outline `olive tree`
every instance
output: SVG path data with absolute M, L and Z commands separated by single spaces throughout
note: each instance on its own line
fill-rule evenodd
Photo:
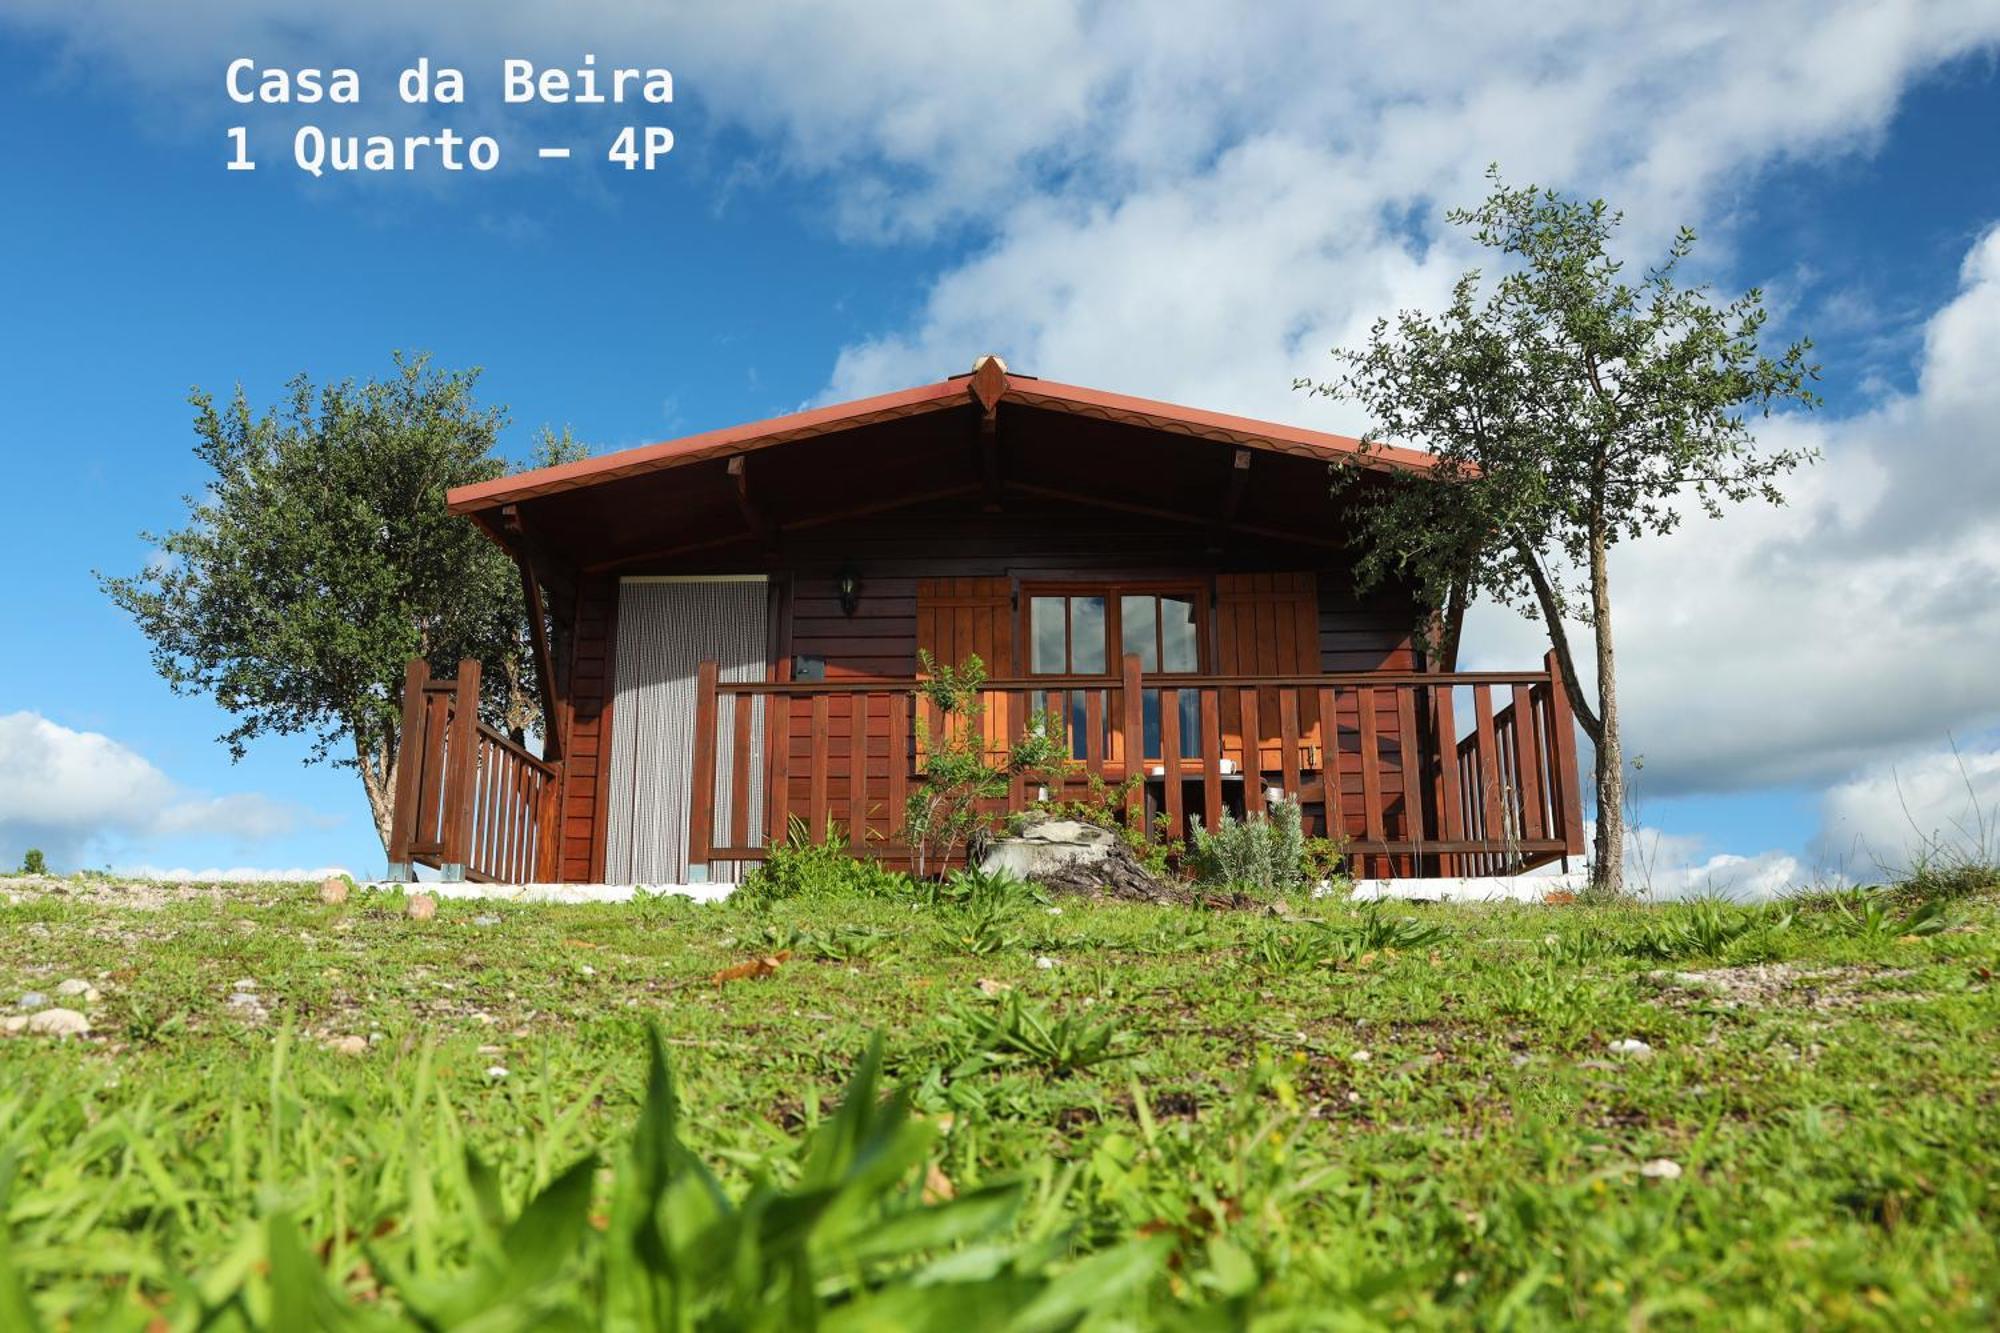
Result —
M 1725 504 L 1758 498 L 1782 504 L 1777 480 L 1811 457 L 1799 450 L 1759 448 L 1751 423 L 1782 403 L 1816 406 L 1809 340 L 1767 355 L 1759 340 L 1768 315 L 1758 289 L 1720 304 L 1706 287 L 1679 278 L 1696 236 L 1683 227 L 1657 265 L 1632 278 L 1611 247 L 1622 218 L 1601 200 L 1577 201 L 1553 191 L 1507 187 L 1495 171 L 1486 201 L 1446 216 L 1502 258 L 1502 274 L 1490 285 L 1476 269 L 1461 276 L 1443 313 L 1404 312 L 1375 322 L 1365 347 L 1336 350 L 1339 371 L 1327 380 L 1300 379 L 1298 388 L 1359 402 L 1374 419 L 1364 445 L 1390 441 L 1428 449 L 1437 464 L 1429 476 L 1375 472 L 1367 485 L 1352 484 L 1369 451 L 1338 467 L 1337 490 L 1349 498 L 1363 586 L 1394 578 L 1412 585 L 1439 614 L 1428 629 L 1445 664 L 1455 663 L 1459 621 L 1468 602 L 1483 594 L 1545 623 L 1572 709 L 1595 750 L 1596 824 L 1590 884 L 1597 892 L 1621 892 L 1624 782 L 1609 555 L 1616 544 L 1673 530 L 1692 509 L 1719 517 Z M 1568 627 L 1573 621 L 1588 631 L 1595 693 L 1583 687 Z
M 398 356 L 385 379 L 315 385 L 301 374 L 276 409 L 255 413 L 240 386 L 225 406 L 198 388 L 192 395 L 197 456 L 208 472 L 202 493 L 186 498 L 187 524 L 162 535 L 142 534 L 158 551 L 139 574 L 98 580 L 151 642 L 153 664 L 177 693 L 208 696 L 237 720 L 221 739 L 238 759 L 261 735 L 310 735 L 310 761 L 330 761 L 357 770 L 385 850 L 392 821 L 405 662 L 419 656 L 445 674 L 463 657 L 488 663 L 481 711 L 496 724 L 519 733 L 537 689 L 518 574 L 509 557 L 444 505 L 448 488 L 494 478 L 506 469 L 495 448 L 506 413 L 475 401 L 476 371 L 435 371 L 425 356 Z M 572 439 L 543 434 L 539 461 L 564 461 L 581 453 Z

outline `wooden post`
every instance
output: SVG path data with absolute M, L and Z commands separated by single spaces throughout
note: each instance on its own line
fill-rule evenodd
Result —
M 1179 690 L 1161 689 L 1160 694 L 1164 809 L 1169 835 L 1178 840 L 1184 836 L 1183 797 L 1180 767 L 1181 737 L 1180 733 Z
M 414 879 L 411 851 L 418 813 L 420 782 L 426 745 L 425 728 L 424 688 L 430 678 L 427 662 L 420 657 L 407 662 L 402 707 L 402 721 L 398 741 L 396 781 L 386 877 L 390 882 L 408 882 Z
M 697 696 L 695 705 L 694 750 L 691 778 L 688 860 L 690 879 L 696 865 L 702 865 L 705 874 L 713 836 L 719 666 L 714 659 L 705 659 L 699 664 L 697 676 Z
M 1221 765 L 1223 756 L 1219 687 L 1203 686 L 1200 690 L 1200 716 L 1203 775 L 1203 817 L 1206 830 L 1213 832 L 1219 824 L 1222 811 Z
M 1131 825 L 1143 831 L 1145 826 L 1145 769 L 1141 662 L 1137 654 L 1124 654 L 1122 665 L 1122 737 L 1125 756 L 1125 773 L 1128 783 L 1135 775 L 1139 781 L 1131 784 L 1128 796 L 1128 820 L 1136 821 Z
M 1520 789 L 1519 806 L 1521 813 L 1520 835 L 1524 840 L 1542 838 L 1544 828 L 1541 804 L 1541 756 L 1538 752 L 1534 709 L 1530 685 L 1515 685 L 1512 690 L 1516 779 Z
M 1559 789 L 1558 801 L 1561 835 L 1565 844 L 1565 856 L 1582 855 L 1585 849 L 1575 738 L 1575 727 L 1563 677 L 1555 653 L 1551 651 L 1544 656 L 1544 665 L 1550 676 L 1550 711 L 1551 743 L 1554 752 L 1555 770 L 1552 776 L 1552 789 Z
M 477 782 L 480 663 L 474 659 L 460 660 L 454 682 L 453 709 L 450 722 L 444 802 L 446 835 L 440 875 L 447 882 L 463 881 L 469 859 Z

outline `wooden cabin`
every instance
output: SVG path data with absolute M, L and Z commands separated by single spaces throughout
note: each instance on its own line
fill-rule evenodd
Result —
M 478 721 L 478 662 L 441 681 L 413 661 L 407 682 L 390 877 L 430 864 L 450 879 L 677 884 L 737 879 L 792 829 L 843 835 L 857 852 L 906 863 L 901 812 L 924 771 L 917 733 L 919 658 L 986 664 L 985 721 L 994 746 L 1047 709 L 1062 717 L 1076 771 L 1129 787 L 1137 815 L 1180 837 L 1192 819 L 1257 813 L 1280 797 L 1300 800 L 1309 831 L 1345 838 L 1357 876 L 1506 874 L 1582 853 L 1574 728 L 1552 658 L 1519 672 L 1443 672 L 1421 650 L 1425 609 L 1395 588 L 1359 596 L 1328 462 L 1357 454 L 1354 439 L 1036 379 L 983 357 L 972 372 L 927 385 L 462 487 L 447 502 L 510 553 L 523 573 L 543 682 L 541 754 Z M 1425 453 L 1370 449 L 1370 468 L 1427 470 Z M 1045 789 L 1019 780 L 1008 803 L 1021 809 Z

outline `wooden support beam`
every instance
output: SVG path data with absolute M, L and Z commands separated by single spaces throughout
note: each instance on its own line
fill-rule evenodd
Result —
M 1210 551 L 1221 551 L 1228 533 L 1237 516 L 1247 484 L 1253 456 L 1253 450 L 1240 447 L 1234 450 L 1228 479 L 1225 485 L 1221 511 L 1209 544 Z
M 752 534 L 766 551 L 775 553 L 778 547 L 779 529 L 763 508 L 750 493 L 747 472 L 747 456 L 740 454 L 730 458 L 727 463 L 727 470 L 733 484 L 733 492 L 739 510 Z
M 564 751 L 564 740 L 555 682 L 555 670 L 541 588 L 528 562 L 517 552 L 515 558 L 520 577 L 537 680 L 542 719 L 543 757 L 551 761 L 561 761 Z
M 500 507 L 497 525 L 488 527 L 488 531 L 503 548 L 519 562 L 525 560 L 545 591 L 549 615 L 561 626 L 574 626 L 578 575 L 573 567 L 553 556 L 538 536 L 527 528 L 518 506 L 509 504 Z M 489 522 L 484 515 L 474 515 L 483 526 Z

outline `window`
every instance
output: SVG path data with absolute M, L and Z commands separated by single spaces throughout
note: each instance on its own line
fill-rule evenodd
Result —
M 1206 604 L 1196 587 L 1161 588 L 1112 584 L 1027 590 L 1030 673 L 1041 675 L 1116 675 L 1124 654 L 1138 655 L 1142 672 L 1149 674 L 1198 674 L 1202 668 L 1201 608 Z
M 1135 655 L 1147 676 L 1198 675 L 1203 661 L 1202 609 L 1207 604 L 1198 587 L 1107 584 L 1035 588 L 1026 591 L 1030 673 L 1036 675 L 1116 675 L 1125 654 Z M 1199 695 L 1190 689 L 1179 696 L 1181 758 L 1198 757 L 1201 751 Z M 1162 748 L 1161 700 L 1158 688 L 1146 688 L 1142 695 L 1144 756 L 1158 759 Z M 1074 757 L 1085 758 L 1085 690 L 1069 690 L 1064 701 Z M 1112 718 L 1108 699 L 1099 691 L 1103 726 L 1108 738 Z M 1032 706 L 1043 711 L 1053 702 L 1047 692 L 1037 692 Z

